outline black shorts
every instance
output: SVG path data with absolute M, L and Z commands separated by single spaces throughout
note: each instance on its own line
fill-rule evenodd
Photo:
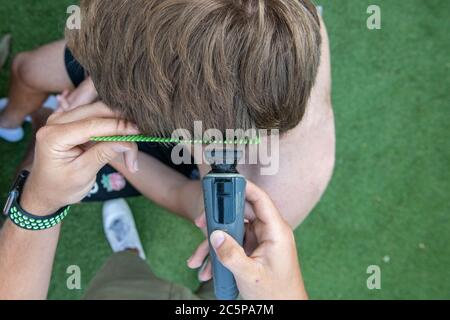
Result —
M 93 188 L 87 197 L 82 202 L 93 202 L 110 200 L 120 198 L 125 198 L 139 196 L 141 195 L 124 177 L 123 175 L 110 166 L 107 165 L 101 169 L 97 176 L 96 182 Z M 138 143 L 139 151 L 152 156 L 186 177 L 191 180 L 199 179 L 199 173 L 198 168 L 195 164 L 189 165 L 175 165 L 171 160 L 171 154 L 173 147 L 147 143 Z
M 91 192 L 82 202 L 103 201 L 119 198 L 124 198 L 128 197 L 139 196 L 140 194 L 123 176 L 110 166 L 106 166 L 98 173 L 95 185 Z M 157 144 L 145 143 L 138 143 L 139 151 L 152 156 L 173 169 L 190 179 L 198 179 L 199 174 L 197 165 L 174 165 L 171 159 L 171 153 L 174 146 L 166 146 Z M 74 57 L 67 47 L 64 54 L 65 56 L 65 64 L 67 72 L 74 86 L 77 87 L 86 79 L 86 71 Z
M 65 66 L 69 77 L 75 88 L 79 86 L 86 78 L 86 72 L 84 68 L 80 64 L 73 56 L 71 51 L 66 47 L 65 49 L 64 56 Z

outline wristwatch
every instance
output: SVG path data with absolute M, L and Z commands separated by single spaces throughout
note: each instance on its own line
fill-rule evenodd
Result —
M 49 229 L 60 223 L 67 215 L 71 207 L 67 206 L 62 208 L 52 215 L 42 217 L 40 216 L 36 216 L 22 209 L 19 203 L 23 188 L 30 173 L 27 171 L 22 171 L 15 182 L 11 191 L 9 194 L 3 213 L 4 215 L 9 217 L 12 222 L 17 226 L 25 230 L 36 231 Z

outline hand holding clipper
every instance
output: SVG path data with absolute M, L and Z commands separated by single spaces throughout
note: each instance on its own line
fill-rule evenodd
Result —
M 244 177 L 237 172 L 236 168 L 240 155 L 238 151 L 233 150 L 215 151 L 207 152 L 207 157 L 212 167 L 212 171 L 203 178 L 203 189 L 207 224 L 208 236 L 208 240 L 213 232 L 217 230 L 223 231 L 230 235 L 242 246 L 244 237 L 244 217 L 245 201 L 246 181 Z M 233 300 L 237 298 L 239 293 L 233 274 L 221 264 L 216 255 L 214 249 L 210 246 L 210 254 L 213 271 L 214 284 L 216 297 L 221 300 Z

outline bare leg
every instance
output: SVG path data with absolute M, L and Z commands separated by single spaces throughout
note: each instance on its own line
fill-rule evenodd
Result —
M 64 55 L 65 41 L 61 40 L 41 47 L 35 50 L 18 54 L 13 61 L 11 76 L 8 105 L 0 115 L 0 127 L 5 128 L 17 128 L 21 126 L 26 116 L 39 109 L 50 93 L 56 92 L 60 92 L 66 89 L 73 89 L 73 85 L 66 71 L 64 61 Z

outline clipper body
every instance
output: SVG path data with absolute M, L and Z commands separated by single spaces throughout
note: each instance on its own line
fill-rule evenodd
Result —
M 242 247 L 244 236 L 244 221 L 245 201 L 246 179 L 236 171 L 236 165 L 213 165 L 213 171 L 203 178 L 203 188 L 208 234 L 208 240 L 213 232 L 217 230 L 223 231 L 232 236 Z M 216 297 L 221 300 L 233 300 L 237 298 L 239 293 L 233 274 L 221 264 L 215 253 L 214 249 L 210 246 L 210 255 L 213 271 L 214 284 Z M 237 164 L 238 154 L 234 152 Z

